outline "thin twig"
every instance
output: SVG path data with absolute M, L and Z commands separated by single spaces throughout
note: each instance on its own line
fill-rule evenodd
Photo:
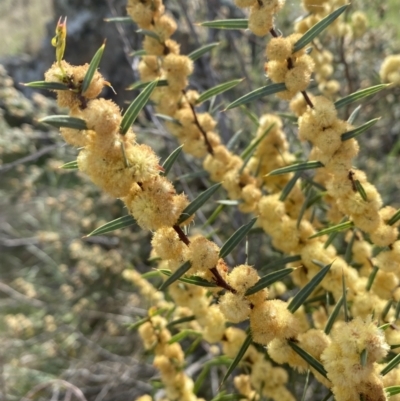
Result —
M 21 401 L 31 401 L 36 395 L 38 393 L 52 385 L 57 384 L 61 386 L 63 386 L 76 396 L 76 397 L 82 401 L 87 401 L 82 391 L 77 387 L 71 383 L 68 382 L 64 380 L 59 379 L 55 379 L 47 382 L 38 384 L 23 397 L 22 396 Z
M 306 91 L 302 91 L 301 93 L 303 96 L 307 104 L 312 108 L 314 108 L 314 106 Z
M 27 163 L 35 160 L 46 154 L 51 152 L 55 149 L 65 145 L 54 144 L 52 145 L 46 146 L 34 153 L 21 158 L 14 161 L 10 163 L 4 164 L 0 166 L 0 172 L 5 172 L 19 165 Z
M 234 294 L 238 292 L 233 288 L 223 279 L 218 270 L 215 266 L 214 268 L 211 268 L 210 270 L 214 276 L 215 280 L 215 283 L 220 287 L 225 289 Z
M 201 133 L 203 137 L 209 154 L 213 155 L 213 150 L 211 145 L 209 141 L 208 142 L 207 134 L 203 128 L 200 124 L 198 120 L 196 112 L 193 105 L 188 101 L 188 103 L 191 109 L 193 116 L 195 125 L 197 126 Z M 186 93 L 184 89 L 182 92 L 186 98 Z
M 6 284 L 1 282 L 0 283 L 0 291 L 1 291 L 6 294 L 11 298 L 16 300 L 22 303 L 25 303 L 33 306 L 38 308 L 42 308 L 47 305 L 43 302 L 37 299 L 29 297 L 15 290 Z
M 0 237 L 0 246 L 3 246 L 8 248 L 24 246 L 33 245 L 38 245 L 40 241 L 37 237 L 17 238 L 4 238 Z
M 190 245 L 190 241 L 189 239 L 183 231 L 180 226 L 176 225 L 174 225 L 173 228 L 176 232 L 178 234 L 179 238 L 184 244 L 188 246 Z

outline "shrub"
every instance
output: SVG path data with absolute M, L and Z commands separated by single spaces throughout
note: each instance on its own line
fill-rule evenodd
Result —
M 367 15 L 340 1 L 302 1 L 306 15 L 294 25 L 294 32 L 287 36 L 279 33 L 279 13 L 285 5 L 283 0 L 235 0 L 247 18 L 214 20 L 199 24 L 210 29 L 249 29 L 255 37 L 273 36 L 265 44 L 266 63 L 255 66 L 259 74 L 266 72 L 266 79 L 258 88 L 235 97 L 223 110 L 235 121 L 234 108 L 241 107 L 240 119 L 247 117 L 255 134 L 249 141 L 234 135 L 228 143 L 218 133 L 213 99 L 240 84 L 241 80 L 230 80 L 203 91 L 194 90 L 189 81 L 197 59 L 212 49 L 207 45 L 183 56 L 178 42 L 171 38 L 178 26 L 160 0 L 128 0 L 127 12 L 143 33 L 143 53 L 137 68 L 142 79 L 130 88 L 142 90 L 123 113 L 116 104 L 99 96 L 104 86 L 110 86 L 97 69 L 105 46 L 101 47 L 89 64 L 74 67 L 62 58 L 66 43 L 66 20 L 59 19 L 53 44 L 56 48 L 56 61 L 46 73 L 44 81 L 28 85 L 56 91 L 58 105 L 69 109 L 69 114 L 47 117 L 41 120 L 59 128 L 64 141 L 79 149 L 77 159 L 64 167 L 81 170 L 104 192 L 121 200 L 129 214 L 104 224 L 87 236 L 107 233 L 136 224 L 151 234 L 153 271 L 142 274 L 128 263 L 127 255 L 98 248 L 86 249 L 78 240 L 69 245 L 71 255 L 76 261 L 78 291 L 64 285 L 63 291 L 76 299 L 74 314 L 86 309 L 91 300 L 84 296 L 86 287 L 98 284 L 97 296 L 117 297 L 118 287 L 132 284 L 148 303 L 148 311 L 126 329 L 118 322 L 106 322 L 109 334 L 123 332 L 125 337 L 137 330 L 148 358 L 158 372 L 151 389 L 137 400 L 258 399 L 291 400 L 306 396 L 309 386 L 319 399 L 333 397 L 338 401 L 383 400 L 400 392 L 398 345 L 400 246 L 398 229 L 400 212 L 383 202 L 383 197 L 361 168 L 354 167 L 360 150 L 359 138 L 380 120 L 370 106 L 371 120 L 355 124 L 361 109 L 353 107 L 373 95 L 380 96 L 377 106 L 392 96 L 390 85 L 352 78 L 348 59 L 360 57 L 358 50 L 354 56 L 347 50 L 360 44 L 368 31 Z M 148 113 L 165 120 L 165 126 L 181 145 L 162 163 L 151 146 L 140 142 L 132 126 L 149 99 Z M 200 161 L 206 189 L 196 197 L 189 193 L 189 185 L 175 184 L 169 177 L 182 160 L 182 152 L 197 169 Z M 9 314 L 5 323 L 19 335 L 31 337 L 34 329 L 24 314 Z M 380 74 L 382 81 L 397 83 L 398 56 L 390 56 L 383 62 Z M 275 111 L 255 113 L 259 100 L 276 95 Z M 202 209 L 212 214 L 201 229 L 195 226 Z M 14 284 L 23 287 L 27 297 L 36 298 L 35 290 L 23 281 Z M 43 318 L 49 332 L 57 330 L 50 313 Z M 217 192 L 223 199 L 216 208 L 211 200 Z M 288 103 L 290 113 L 281 113 L 281 108 Z M 60 240 L 45 234 L 42 241 Z M 296 140 L 289 136 L 295 122 Z M 330 42 L 339 43 L 337 55 Z M 210 232 L 214 224 L 219 233 Z

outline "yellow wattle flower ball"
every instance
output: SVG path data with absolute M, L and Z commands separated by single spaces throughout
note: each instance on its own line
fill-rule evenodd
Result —
M 351 16 L 353 35 L 357 38 L 361 37 L 366 31 L 368 27 L 368 19 L 365 13 L 361 11 L 357 10 Z
M 247 319 L 250 313 L 250 302 L 244 298 L 240 295 L 231 293 L 232 292 L 227 292 L 219 298 L 219 302 L 218 304 L 221 311 L 228 322 L 234 323 L 238 323 L 243 321 Z
M 251 9 L 248 23 L 248 27 L 255 35 L 260 36 L 266 36 L 273 27 L 273 12 L 259 5 L 259 3 L 255 3 Z
M 231 287 L 235 289 L 237 293 L 243 295 L 247 290 L 255 285 L 259 281 L 259 276 L 257 270 L 250 266 L 246 265 L 239 265 L 232 270 L 228 275 L 227 280 Z
M 175 230 L 171 227 L 162 227 L 154 233 L 152 240 L 152 246 L 155 252 L 158 256 L 164 260 L 175 259 L 180 261 L 182 257 L 187 249 L 187 246 L 180 240 L 178 235 Z
M 164 226 L 173 226 L 177 221 L 180 215 L 189 202 L 184 194 L 177 195 L 173 186 L 165 177 L 156 176 L 151 179 L 140 184 L 132 187 L 130 192 L 123 200 L 131 213 L 141 227 L 145 229 L 154 231 Z
M 261 304 L 255 306 L 250 313 L 250 326 L 253 340 L 257 343 L 264 345 L 266 345 L 274 339 L 287 339 L 295 337 L 298 333 L 298 324 L 297 320 L 292 313 L 288 311 L 286 302 L 277 299 L 275 300 L 269 300 Z
M 192 270 L 200 272 L 204 272 L 212 268 L 216 267 L 219 259 L 219 248 L 214 242 L 207 240 L 204 236 L 199 236 L 190 242 L 189 247 L 188 253 L 188 257 L 192 265 Z
M 384 60 L 382 64 L 379 72 L 382 82 L 394 83 L 396 85 L 400 85 L 400 55 L 388 55 Z
M 269 60 L 286 61 L 292 54 L 292 45 L 290 41 L 286 38 L 282 37 L 278 37 L 276 38 L 272 38 L 269 42 L 266 48 L 266 55 Z

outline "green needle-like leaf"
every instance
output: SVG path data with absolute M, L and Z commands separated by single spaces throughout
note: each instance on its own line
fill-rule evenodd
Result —
M 393 369 L 400 363 L 400 353 L 393 358 L 381 372 L 381 375 L 384 376 L 390 372 Z
M 321 236 L 330 234 L 334 232 L 339 232 L 353 227 L 354 223 L 351 221 L 345 221 L 347 222 L 340 223 L 334 226 L 329 227 L 320 231 L 309 237 L 309 239 L 315 238 Z
M 388 220 L 387 224 L 389 225 L 393 225 L 398 221 L 400 220 L 400 209 Z
M 333 394 L 330 390 L 328 393 L 321 401 L 328 401 L 333 395 Z
M 162 273 L 160 270 L 153 270 L 142 274 L 141 276 L 142 278 L 147 279 L 153 278 L 160 277 Z M 170 270 L 167 271 L 170 272 Z
M 240 129 L 231 137 L 226 145 L 226 148 L 229 150 L 233 150 L 233 149 L 237 143 L 240 137 L 244 130 Z
M 168 344 L 172 344 L 178 342 L 179 342 L 190 336 L 197 336 L 197 337 L 201 336 L 201 333 L 197 331 L 188 329 L 184 329 L 175 335 L 171 337 L 169 341 L 168 340 Z
M 74 170 L 78 169 L 78 164 L 77 160 L 76 160 L 69 162 L 59 167 L 62 169 L 70 170 Z
M 372 120 L 371 120 L 360 126 L 356 128 L 341 135 L 341 140 L 344 141 L 354 138 L 360 135 L 371 127 L 376 124 L 376 122 L 380 120 L 380 118 L 376 118 Z
M 140 326 L 149 321 L 149 319 L 150 318 L 146 317 L 139 320 L 138 321 L 127 326 L 127 330 L 132 331 L 134 331 L 140 327 Z
M 366 291 L 370 291 L 371 288 L 378 272 L 379 268 L 376 266 L 374 266 L 373 269 L 368 278 L 368 281 L 366 287 Z
M 392 387 L 388 387 L 384 388 L 385 391 L 388 395 L 388 397 L 395 396 L 393 395 L 400 394 L 400 386 L 390 386 Z
M 157 35 L 154 31 L 145 29 L 139 29 L 135 31 L 137 32 L 136 33 L 142 34 L 146 36 L 148 36 L 154 39 L 155 39 L 161 43 L 159 35 Z
M 107 22 L 113 22 L 130 23 L 134 23 L 131 17 L 127 16 L 128 17 L 115 17 L 105 18 L 104 21 Z
M 220 188 L 221 184 L 222 183 L 217 183 L 212 186 L 202 193 L 187 206 L 183 211 L 176 224 L 179 225 L 189 218 L 192 215 L 209 200 L 212 195 Z
M 243 201 L 239 200 L 234 200 L 226 199 L 224 200 L 218 200 L 215 202 L 221 205 L 228 206 L 236 206 L 238 205 Z
M 277 268 L 293 262 L 300 261 L 302 256 L 298 255 L 292 255 L 294 256 L 290 256 L 275 260 L 269 263 L 261 268 L 260 271 L 265 271 L 274 270 Z
M 302 358 L 312 367 L 322 375 L 326 378 L 327 378 L 327 373 L 325 369 L 321 363 L 311 355 L 300 347 L 295 343 L 292 341 L 288 341 L 289 346 Z
M 104 42 L 103 45 L 99 48 L 94 56 L 91 61 L 88 69 L 86 73 L 82 84 L 82 87 L 81 92 L 83 96 L 89 87 L 95 73 L 96 72 L 104 52 L 105 44 Z
M 358 105 L 354 110 L 349 117 L 347 121 L 349 124 L 353 124 L 358 115 L 360 110 L 361 110 L 361 105 Z
M 309 382 L 310 374 L 310 369 L 307 370 L 307 371 L 305 383 L 303 391 L 302 397 L 300 401 L 305 401 L 306 399 L 306 395 Z
M 197 318 L 193 315 L 189 316 L 185 316 L 172 321 L 167 324 L 167 328 L 170 329 L 175 326 L 180 324 L 185 323 L 192 321 L 193 321 Z
M 246 167 L 253 155 L 256 149 L 255 147 L 253 148 L 252 148 L 250 153 L 244 158 L 243 163 L 238 172 L 239 177 L 244 171 Z
M 396 308 L 395 311 L 395 320 L 399 319 L 400 315 L 400 302 L 397 302 Z
M 336 321 L 337 317 L 338 316 L 343 303 L 343 295 L 338 301 L 335 306 L 327 321 L 326 325 L 324 330 L 325 334 L 329 335 L 335 321 Z
M 339 233 L 341 231 L 337 231 L 335 230 L 331 232 L 330 232 L 327 240 L 324 244 L 324 249 L 327 249 L 332 243 Z M 344 217 L 339 224 L 344 223 L 346 223 L 346 217 Z
M 219 215 L 224 209 L 226 205 L 222 204 L 219 204 L 212 214 L 203 225 L 202 228 L 204 228 L 212 224 L 214 224 L 213 223 Z
M 225 111 L 254 101 L 262 98 L 268 95 L 274 94 L 283 91 L 287 89 L 284 83 L 276 83 L 274 84 L 270 84 L 257 89 L 241 97 L 228 105 L 225 109 Z
M 268 176 L 272 176 L 290 173 L 293 172 L 301 171 L 318 168 L 324 167 L 324 166 L 321 162 L 317 161 L 307 161 L 309 162 L 305 162 L 297 163 L 287 166 L 274 170 L 268 174 L 266 175 Z
M 147 54 L 145 50 L 143 49 L 138 49 L 140 50 L 133 51 L 129 53 L 129 56 L 134 57 L 141 57 L 146 55 Z
M 321 20 L 307 31 L 293 46 L 293 53 L 294 53 L 300 50 L 310 43 L 313 40 L 324 30 L 330 25 L 345 11 L 348 5 L 344 5 L 333 12 Z
M 161 174 L 162 176 L 166 176 L 168 174 L 172 167 L 175 162 L 181 153 L 182 151 L 183 145 L 181 145 L 172 152 L 164 162 L 161 166 L 165 169 L 164 170 Z
M 362 185 L 359 180 L 354 180 L 354 183 L 357 190 L 360 195 L 364 201 L 366 201 L 368 200 L 367 195 L 365 191 L 363 186 Z
M 264 276 L 252 287 L 247 290 L 245 294 L 247 296 L 251 295 L 271 285 L 276 282 L 281 280 L 285 277 L 293 272 L 297 268 L 293 268 L 289 267 L 291 268 L 287 268 L 272 272 Z
M 27 87 L 39 89 L 48 90 L 69 90 L 70 88 L 66 85 L 62 83 L 56 82 L 36 81 L 28 83 L 22 83 L 22 85 Z
M 195 50 L 188 55 L 189 58 L 193 61 L 194 61 L 198 59 L 205 54 L 211 50 L 215 47 L 219 45 L 219 42 L 214 42 L 201 47 L 200 48 Z
M 333 261 L 332 263 L 328 264 L 311 279 L 294 297 L 287 307 L 290 312 L 293 313 L 301 306 L 303 305 L 306 300 L 316 288 L 324 278 L 332 265 Z
M 299 229 L 300 225 L 306 211 L 310 206 L 310 202 L 313 197 L 314 193 L 313 187 L 309 186 L 306 191 L 306 197 L 302 205 L 297 218 L 296 224 L 296 228 Z M 299 172 L 295 173 L 298 174 Z
M 262 135 L 251 142 L 241 154 L 240 157 L 245 160 L 246 159 L 252 154 L 257 147 L 265 138 L 275 125 L 275 123 L 272 123 L 262 134 Z
M 121 217 L 111 221 L 99 227 L 83 238 L 99 235 L 101 235 L 120 229 L 125 228 L 132 225 L 136 223 L 135 219 L 130 215 L 126 215 L 126 216 Z
M 393 324 L 391 323 L 386 323 L 378 327 L 378 329 L 384 331 L 391 327 L 392 327 Z
M 258 116 L 246 107 L 246 106 L 243 105 L 239 107 L 241 108 L 241 109 L 255 126 L 257 129 L 259 126 L 260 125 Z
M 198 24 L 201 26 L 218 29 L 247 29 L 248 27 L 248 20 L 246 19 L 226 19 L 222 20 L 206 21 Z
M 353 230 L 352 236 L 346 248 L 345 255 L 344 257 L 347 264 L 350 264 L 352 259 L 352 253 L 353 247 L 356 237 L 356 230 Z
M 120 131 L 121 135 L 125 135 L 128 131 L 137 117 L 139 113 L 143 108 L 146 104 L 152 92 L 156 86 L 158 81 L 154 81 L 147 84 L 147 85 L 143 90 L 133 101 L 128 108 L 124 114 L 121 122 Z
M 295 115 L 287 113 L 276 113 L 279 117 L 284 118 L 294 123 L 297 123 L 298 121 L 298 117 Z
M 381 315 L 381 319 L 382 321 L 385 320 L 386 317 L 393 305 L 394 300 L 389 299 L 384 308 L 382 311 Z
M 183 277 L 179 278 L 179 281 L 189 284 L 207 288 L 213 288 L 217 287 L 217 285 L 202 278 L 197 276 L 191 276 L 189 277 Z M 171 271 L 169 270 L 164 269 L 160 269 L 156 271 L 169 277 L 172 275 Z M 152 277 L 150 276 L 145 276 L 148 277 Z M 141 276 L 144 277 L 144 275 Z
M 360 100 L 364 98 L 372 95 L 388 87 L 391 84 L 380 84 L 375 86 L 364 89 L 361 90 L 353 93 L 343 98 L 338 100 L 334 103 L 335 107 L 337 110 L 343 107 L 353 103 Z
M 365 349 L 361 352 L 360 357 L 360 362 L 361 366 L 365 367 L 367 363 L 368 355 L 368 351 L 369 350 Z
M 290 193 L 295 185 L 297 181 L 300 178 L 301 172 L 299 171 L 294 174 L 294 175 L 288 182 L 282 190 L 281 194 L 279 198 L 279 199 L 281 202 L 285 201 L 287 197 Z
M 167 121 L 178 125 L 182 125 L 179 120 L 176 119 L 170 116 L 162 114 L 156 113 L 155 112 L 154 116 L 165 121 Z
M 217 366 L 229 366 L 231 362 L 231 359 L 224 355 L 223 355 L 212 359 L 212 360 L 206 362 L 204 365 L 202 370 L 198 376 L 195 382 L 193 390 L 193 393 L 196 394 L 198 393 L 202 385 L 209 374 L 211 368 Z
M 54 115 L 52 116 L 48 116 L 43 118 L 39 120 L 39 122 L 47 124 L 57 128 L 65 127 L 80 130 L 86 130 L 87 128 L 85 120 L 79 118 L 73 117 L 66 115 Z
M 187 261 L 179 267 L 176 271 L 172 273 L 166 281 L 160 286 L 159 290 L 164 290 L 170 285 L 182 277 L 191 267 L 191 261 Z
M 225 257 L 232 252 L 232 251 L 248 233 L 256 221 L 258 217 L 255 217 L 248 223 L 239 228 L 224 244 L 221 248 L 219 254 L 220 257 L 223 258 Z
M 207 171 L 203 170 L 197 170 L 199 171 L 194 171 L 180 176 L 175 179 L 176 181 L 181 180 L 190 180 L 196 178 L 206 178 L 210 175 L 209 174 Z
M 245 354 L 252 342 L 252 339 L 251 334 L 248 334 L 238 353 L 227 370 L 227 371 L 222 380 L 222 384 L 224 384 L 227 379 L 243 358 Z
M 128 86 L 126 90 L 139 90 L 147 87 L 151 81 L 149 82 L 145 82 L 139 81 L 135 83 Z M 168 86 L 168 81 L 165 79 L 161 79 L 157 81 L 154 82 L 157 82 L 157 87 Z
M 196 104 L 200 104 L 211 98 L 228 90 L 234 87 L 243 81 L 243 79 L 236 79 L 231 81 L 220 84 L 203 92 L 196 101 Z

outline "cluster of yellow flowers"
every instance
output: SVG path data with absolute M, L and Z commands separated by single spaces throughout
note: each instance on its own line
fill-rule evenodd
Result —
M 381 66 L 380 73 L 380 77 L 383 82 L 387 82 L 395 84 L 400 86 L 400 55 L 391 55 L 386 57 Z
M 145 349 L 152 350 L 155 356 L 154 361 L 154 366 L 160 371 L 166 394 L 168 400 L 177 400 L 190 401 L 203 400 L 196 397 L 193 393 L 193 382 L 183 371 L 185 360 L 184 353 L 179 343 L 169 343 L 171 336 L 170 331 L 166 328 L 167 320 L 160 316 L 155 316 L 150 318 L 147 322 L 140 326 L 139 332 L 144 343 Z
M 205 158 L 203 165 L 204 169 L 209 173 L 212 180 L 221 182 L 231 199 L 241 199 L 240 210 L 244 212 L 254 211 L 257 202 L 261 196 L 261 192 L 257 187 L 255 179 L 250 175 L 247 167 L 243 169 L 243 160 L 229 151 L 221 142 L 219 135 L 214 131 L 216 122 L 209 113 L 197 113 L 195 109 L 199 95 L 197 91 L 191 90 L 185 91 L 187 84 L 187 76 L 193 71 L 193 63 L 189 57 L 179 54 L 179 46 L 169 38 L 176 29 L 176 23 L 168 16 L 164 14 L 164 7 L 161 2 L 145 2 L 130 0 L 127 8 L 128 12 L 139 27 L 148 29 L 158 35 L 158 40 L 146 35 L 143 43 L 143 47 L 146 53 L 139 64 L 139 71 L 142 81 L 148 81 L 158 78 L 167 80 L 169 85 L 156 88 L 151 97 L 155 104 L 158 112 L 172 117 L 177 122 L 167 122 L 168 129 L 183 145 L 183 151 L 198 158 Z M 160 28 L 167 24 L 171 29 L 165 30 Z M 153 13 L 149 23 L 149 14 Z M 277 1 L 271 3 L 281 3 Z
M 315 63 L 315 71 L 314 78 L 318 85 L 320 92 L 326 96 L 334 96 L 340 90 L 340 83 L 335 79 L 330 79 L 334 71 L 332 63 L 333 59 L 333 54 L 322 46 L 319 40 L 315 38 L 313 50 L 310 55 L 313 59 Z M 322 19 L 339 7 L 348 3 L 344 0 L 302 0 L 302 7 L 308 12 L 308 15 L 295 24 L 294 30 L 298 33 L 303 34 Z M 368 24 L 367 16 L 361 11 L 357 10 L 352 13 L 350 21 L 345 21 L 342 19 L 335 20 L 328 28 L 331 34 L 339 38 L 343 41 L 345 37 L 358 38 L 362 37 L 366 31 Z
M 249 22 L 249 28 L 255 35 L 260 36 L 265 36 L 273 28 L 274 24 L 274 18 L 275 14 L 279 12 L 283 7 L 285 3 L 285 0 L 235 0 L 235 4 L 239 7 L 244 8 L 250 8 Z
M 287 37 L 275 37 L 270 40 L 266 49 L 266 54 L 269 61 L 266 64 L 265 68 L 269 78 L 275 83 L 285 83 L 287 90 L 283 92 L 279 92 L 278 96 L 285 100 L 291 100 L 299 91 L 303 91 L 309 86 L 310 80 L 314 67 L 314 63 L 311 57 L 305 53 L 305 49 L 295 52 L 293 50 L 294 44 L 301 38 L 302 34 L 293 34 Z
M 35 329 L 32 320 L 28 317 L 21 313 L 16 314 L 10 314 L 6 315 L 4 320 L 7 327 L 10 331 L 12 335 L 18 338 L 28 338 L 34 335 Z
M 327 371 L 327 375 L 332 383 L 332 390 L 337 400 L 355 400 L 362 396 L 366 399 L 375 400 L 385 400 L 386 396 L 381 378 L 379 373 L 382 368 L 377 362 L 381 360 L 385 357 L 389 349 L 383 334 L 368 317 L 365 321 L 358 317 L 348 323 L 341 322 L 337 324 L 331 335 L 332 340 L 322 353 L 321 358 Z

